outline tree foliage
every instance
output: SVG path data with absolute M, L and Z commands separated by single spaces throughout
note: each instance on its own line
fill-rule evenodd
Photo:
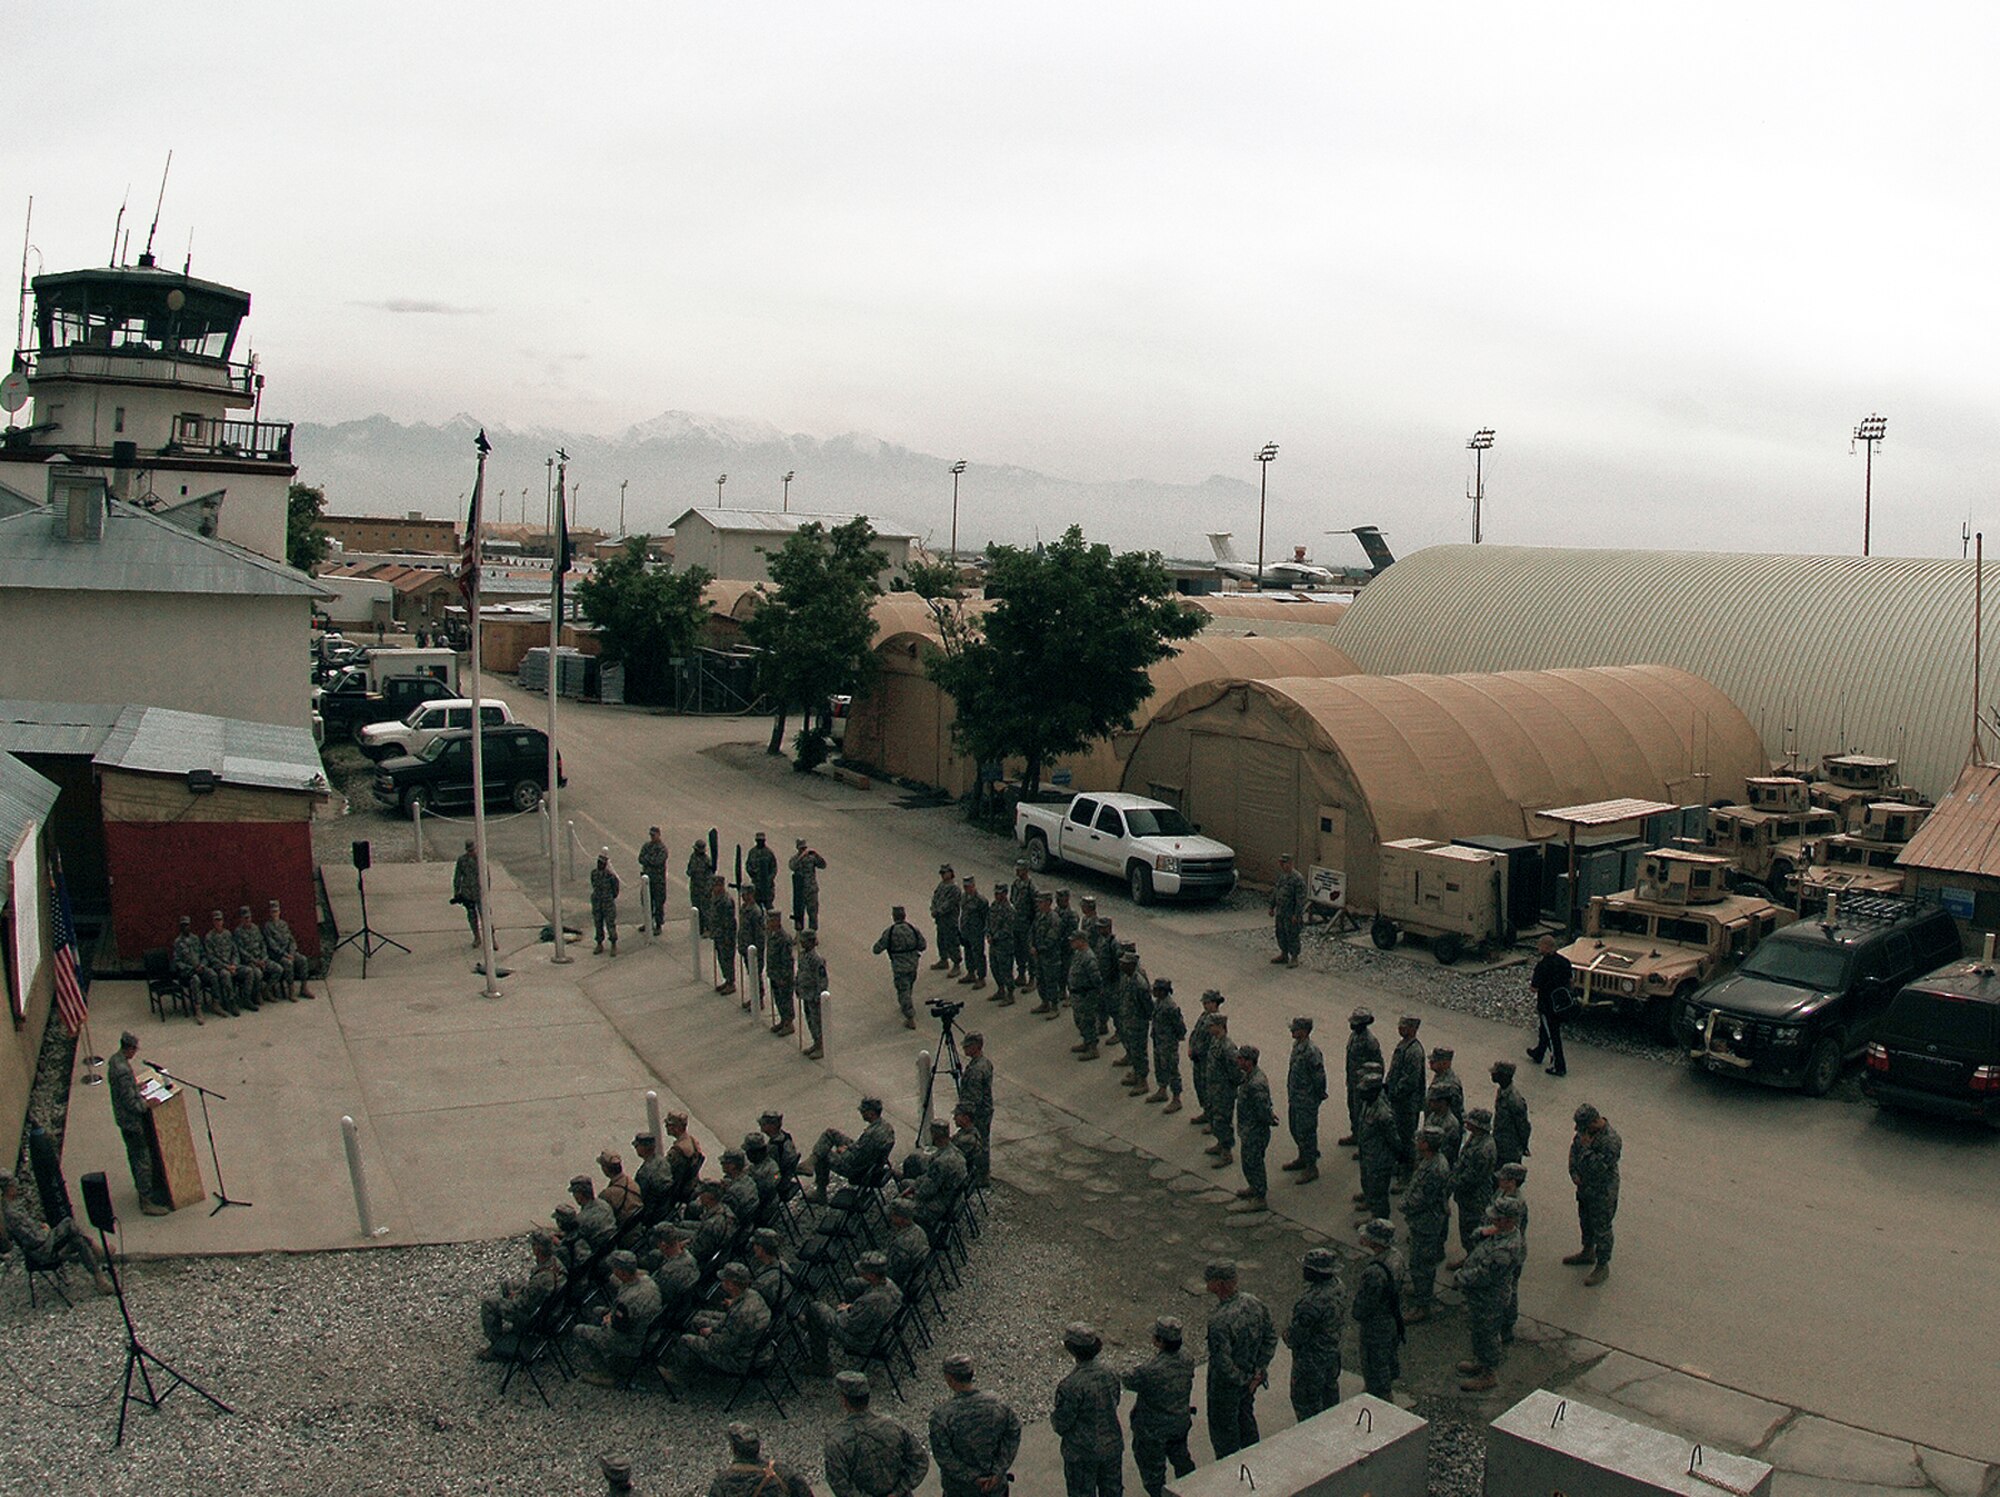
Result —
M 985 594 L 995 605 L 926 664 L 927 673 L 956 700 L 955 741 L 982 764 L 1024 759 L 1026 790 L 1034 794 L 1046 763 L 1132 725 L 1135 711 L 1152 692 L 1148 667 L 1171 653 L 1174 641 L 1192 637 L 1206 617 L 1178 604 L 1159 553 L 1113 553 L 1105 544 L 1086 544 L 1080 528 L 1072 526 L 1057 542 L 1031 550 L 991 545 Z
M 712 575 L 700 566 L 673 572 L 649 563 L 647 552 L 650 536 L 633 536 L 618 554 L 599 564 L 594 575 L 576 584 L 576 596 L 584 616 L 601 631 L 604 659 L 624 665 L 626 699 L 639 703 L 664 704 L 673 701 L 673 659 L 689 655 L 708 613 L 702 594 Z
M 330 548 L 329 536 L 320 524 L 327 498 L 322 487 L 293 482 L 288 491 L 287 561 L 291 567 L 309 573 L 326 558 Z
M 795 710 L 805 717 L 810 733 L 812 716 L 832 695 L 857 691 L 871 684 L 877 665 L 872 646 L 876 625 L 871 606 L 880 591 L 877 578 L 887 559 L 875 547 L 876 534 L 865 517 L 859 516 L 830 530 L 815 521 L 799 528 L 769 560 L 768 571 L 776 589 L 744 625 L 745 639 L 760 650 L 758 686 L 774 703 L 774 724 L 768 751 L 781 752 L 788 715 Z

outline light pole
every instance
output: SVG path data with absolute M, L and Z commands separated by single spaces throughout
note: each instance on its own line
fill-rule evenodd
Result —
M 626 533 L 625 510 L 625 502 L 626 490 L 629 484 L 629 479 L 621 480 L 620 486 L 619 521 L 619 534 L 622 539 Z
M 951 527 L 950 558 L 952 565 L 956 567 L 958 505 L 959 499 L 959 480 L 967 468 L 967 461 L 959 460 L 949 470 L 953 478 L 952 522 Z
M 545 533 L 553 536 L 553 514 L 552 499 L 554 488 L 554 472 L 556 460 L 553 455 L 546 459 L 547 475 L 545 489 Z
M 782 480 L 783 486 L 783 497 L 782 506 L 784 513 L 789 511 L 789 486 L 795 476 L 795 470 L 788 470 L 783 476 Z
M 1854 428 L 1853 442 L 1866 444 L 1866 470 L 1864 494 L 1864 533 L 1863 556 L 1870 555 L 1872 519 L 1872 457 L 1874 451 L 1884 437 L 1887 419 L 1878 414 L 1872 414 Z
M 1483 499 L 1483 453 L 1494 445 L 1495 431 L 1489 428 L 1482 428 L 1474 433 L 1467 443 L 1467 447 L 1475 452 L 1475 489 L 1472 495 L 1474 509 L 1473 516 L 1473 542 L 1476 546 L 1482 541 Z
M 717 509 L 722 508 L 722 490 L 728 475 L 724 473 L 719 475 L 716 481 L 717 493 Z
M 1260 505 L 1256 587 L 1261 591 L 1264 585 L 1265 522 L 1268 472 L 1268 465 L 1277 456 L 1278 444 L 1269 442 L 1253 455 L 1260 468 Z

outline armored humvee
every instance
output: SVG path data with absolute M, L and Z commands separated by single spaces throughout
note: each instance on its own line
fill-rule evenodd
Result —
M 1910 786 L 1898 783 L 1898 760 L 1856 753 L 1823 755 L 1819 776 L 1808 786 L 1812 805 L 1837 813 L 1843 822 L 1842 831 L 1856 830 L 1864 820 L 1867 805 L 1877 802 L 1894 802 L 1907 805 L 1928 806 L 1933 803 Z
M 1759 883 L 1775 898 L 1789 904 L 1796 872 L 1811 860 L 1806 847 L 1813 839 L 1833 835 L 1844 829 L 1838 812 L 1811 807 L 1808 782 L 1793 776 L 1752 777 L 1745 780 L 1747 804 L 1712 808 L 1703 849 L 1729 860 L 1743 878 Z
M 1900 895 L 1905 889 L 1905 876 L 1896 863 L 1901 851 L 1928 816 L 1932 807 L 1896 802 L 1874 802 L 1867 805 L 1859 829 L 1817 839 L 1812 845 L 1812 865 L 1802 870 L 1798 882 L 1798 908 L 1803 916 L 1825 908 L 1829 894 L 1869 894 Z

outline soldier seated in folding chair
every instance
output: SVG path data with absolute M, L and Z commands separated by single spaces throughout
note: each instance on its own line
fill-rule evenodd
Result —
M 282 918 L 280 902 L 275 899 L 268 902 L 268 914 L 260 932 L 268 961 L 280 968 L 279 987 L 290 998 L 290 985 L 296 983 L 299 996 L 309 1000 L 317 998 L 308 987 L 310 967 L 308 960 L 300 950 L 289 926 Z
M 929 1233 L 933 1244 L 941 1241 L 946 1227 L 968 1188 L 969 1170 L 963 1153 L 951 1144 L 949 1123 L 935 1120 L 931 1125 L 932 1149 L 921 1157 L 924 1168 L 912 1178 L 916 1157 L 906 1164 L 903 1194 L 911 1200 L 914 1219 Z
M 705 1371 L 736 1376 L 755 1371 L 751 1361 L 765 1344 L 765 1335 L 772 1325 L 771 1309 L 752 1286 L 752 1275 L 744 1264 L 732 1262 L 724 1266 L 718 1278 L 724 1303 L 720 1310 L 697 1312 L 692 1327 L 669 1352 L 667 1363 L 659 1369 L 662 1380 L 671 1390 L 680 1388 Z
M 81 1263 L 91 1275 L 95 1286 L 101 1293 L 112 1293 L 115 1285 L 102 1268 L 97 1249 L 85 1238 L 73 1219 L 66 1219 L 53 1228 L 43 1225 L 30 1213 L 13 1174 L 0 1169 L 0 1209 L 9 1239 L 22 1251 L 24 1262 L 31 1272 L 54 1272 L 60 1293 L 60 1266 L 69 1260 Z
M 598 1325 L 580 1327 L 574 1335 L 580 1358 L 589 1365 L 581 1374 L 584 1381 L 611 1387 L 635 1368 L 650 1329 L 661 1310 L 660 1293 L 652 1277 L 640 1273 L 634 1253 L 620 1249 L 609 1254 L 611 1277 L 617 1289 L 616 1299 Z
M 686 1248 L 687 1234 L 679 1224 L 664 1221 L 651 1228 L 651 1247 L 640 1255 L 641 1268 L 651 1273 L 661 1296 L 663 1318 L 678 1326 L 683 1325 L 700 1304 L 702 1293 L 702 1274 L 700 1266 Z
M 502 1361 L 518 1353 L 524 1334 L 553 1295 L 559 1294 L 567 1277 L 557 1255 L 557 1235 L 552 1229 L 536 1227 L 528 1236 L 535 1267 L 525 1279 L 503 1278 L 495 1291 L 481 1298 L 481 1327 L 488 1344 L 477 1355 L 481 1361 Z
M 773 1154 L 768 1137 L 760 1131 L 752 1131 L 744 1136 L 742 1149 L 748 1161 L 747 1172 L 757 1187 L 758 1202 L 755 1220 L 757 1227 L 778 1226 L 782 1218 L 782 1193 L 784 1180 L 781 1166 Z
M 894 1151 L 895 1131 L 883 1118 L 883 1104 L 879 1098 L 866 1097 L 858 1105 L 865 1127 L 858 1138 L 851 1138 L 840 1130 L 828 1128 L 813 1147 L 812 1160 L 815 1182 L 814 1201 L 823 1204 L 827 1202 L 830 1177 L 837 1174 L 852 1185 L 877 1182 L 889 1165 Z
M 851 1299 L 834 1306 L 818 1300 L 805 1307 L 815 1370 L 825 1375 L 833 1372 L 832 1355 L 837 1348 L 848 1365 L 858 1365 L 876 1353 L 883 1334 L 894 1320 L 904 1301 L 901 1289 L 889 1279 L 889 1258 L 883 1251 L 864 1252 L 855 1262 L 860 1283 L 847 1286 Z

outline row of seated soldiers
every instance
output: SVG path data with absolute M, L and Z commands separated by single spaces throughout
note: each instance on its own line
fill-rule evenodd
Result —
M 170 952 L 172 970 L 189 994 L 196 1023 L 203 1023 L 202 1012 L 231 1017 L 260 1008 L 263 1001 L 282 996 L 291 1001 L 317 998 L 308 985 L 309 965 L 281 911 L 279 900 L 270 900 L 266 921 L 260 926 L 252 920 L 250 905 L 240 906 L 234 928 L 227 926 L 221 909 L 211 911 L 209 930 L 197 936 L 190 916 L 182 914 Z
M 830 1371 L 836 1354 L 856 1359 L 868 1351 L 923 1274 L 970 1189 L 986 1184 L 990 1154 L 968 1106 L 930 1127 L 930 1144 L 894 1165 L 895 1134 L 877 1098 L 865 1098 L 859 1135 L 828 1128 L 808 1155 L 801 1154 L 777 1111 L 764 1113 L 741 1147 L 722 1152 L 720 1178 L 702 1176 L 703 1154 L 681 1113 L 668 1114 L 666 1151 L 646 1132 L 633 1139 L 642 1163 L 631 1176 L 616 1153 L 600 1154 L 603 1187 L 583 1174 L 569 1182 L 573 1200 L 555 1208 L 552 1226 L 529 1234 L 535 1267 L 525 1280 L 507 1280 L 481 1302 L 486 1360 L 507 1360 L 553 1295 L 566 1294 L 583 1308 L 573 1340 L 586 1380 L 613 1386 L 632 1372 L 653 1338 L 661 1379 L 674 1388 L 705 1371 L 746 1372 L 777 1316 L 802 1323 L 817 1368 Z M 860 1210 L 869 1192 L 876 1193 L 888 1229 L 872 1247 L 851 1257 L 852 1276 L 842 1276 L 845 1248 L 814 1227 L 804 1205 L 826 1217 Z M 681 1329 L 677 1340 L 662 1344 L 653 1332 L 660 1322 Z M 809 1167 L 815 1184 L 808 1193 L 800 1180 Z M 800 1244 L 788 1257 L 788 1235 Z

